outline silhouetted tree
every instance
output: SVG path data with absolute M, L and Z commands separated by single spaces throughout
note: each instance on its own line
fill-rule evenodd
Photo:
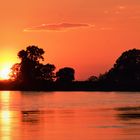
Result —
M 115 63 L 113 68 L 112 68 L 106 73 L 101 76 L 104 78 L 99 78 L 99 81 L 104 81 L 109 84 L 112 84 L 120 86 L 120 85 L 124 86 L 123 85 L 127 87 L 130 85 L 130 86 L 139 84 L 140 82 L 140 50 L 136 49 L 131 49 L 133 50 L 130 50 L 123 52 L 121 56 L 116 60 L 116 63 Z
M 18 78 L 25 82 L 27 82 L 31 81 L 36 80 L 36 72 L 38 68 L 39 62 L 40 60 L 44 60 L 43 56 L 44 52 L 44 50 L 40 48 L 39 48 L 36 46 L 29 46 L 25 49 L 27 50 L 23 50 L 19 51 L 18 56 L 21 60 L 20 67 L 20 78 Z
M 23 82 L 27 82 L 27 83 L 31 81 L 34 82 L 37 80 L 44 80 L 53 81 L 54 79 L 54 74 L 55 66 L 52 64 L 45 64 L 40 63 L 41 59 L 42 61 L 44 60 L 43 53 L 44 55 L 44 50 L 41 48 L 36 47 L 38 46 L 30 46 L 25 49 L 27 50 L 22 50 L 18 52 L 18 56 L 21 60 L 21 62 L 14 65 L 13 65 L 11 74 L 10 74 L 12 79 L 15 79 Z
M 75 75 L 75 70 L 73 68 L 67 67 L 65 67 L 60 69 L 58 70 L 60 71 L 56 72 L 56 76 L 57 80 L 55 81 L 60 82 L 73 82 L 71 81 L 75 80 L 74 73 Z

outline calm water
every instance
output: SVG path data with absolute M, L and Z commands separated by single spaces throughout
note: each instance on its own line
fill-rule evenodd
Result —
M 127 92 L 123 93 L 119 92 L 28 92 L 0 91 L 0 140 L 140 140 L 140 93 L 135 93 Z

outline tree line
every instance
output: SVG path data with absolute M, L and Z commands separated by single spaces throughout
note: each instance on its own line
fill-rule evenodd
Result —
M 18 52 L 18 56 L 20 60 L 20 63 L 17 63 L 13 65 L 11 69 L 10 78 L 12 82 L 7 86 L 0 83 L 0 89 L 9 87 L 9 89 L 18 90 L 79 90 L 86 90 L 92 91 L 101 90 L 105 91 L 107 90 L 111 91 L 115 90 L 126 91 L 126 90 L 139 91 L 140 89 L 140 50 L 138 49 L 131 49 L 122 53 L 120 57 L 118 58 L 113 66 L 113 67 L 103 74 L 101 74 L 97 77 L 98 76 L 90 76 L 87 80 L 83 81 L 75 81 L 75 72 L 74 68 L 68 67 L 64 67 L 55 72 L 56 68 L 54 64 L 47 63 L 45 64 L 43 63 L 44 59 L 44 55 L 45 51 L 41 48 L 37 47 L 39 46 L 31 45 L 33 46 L 28 46 L 25 50 L 21 50 Z

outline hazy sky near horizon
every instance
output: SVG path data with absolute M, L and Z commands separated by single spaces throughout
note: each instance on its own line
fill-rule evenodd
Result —
M 56 65 L 57 69 L 61 67 L 69 66 L 75 68 L 76 72 L 76 79 L 85 79 L 92 75 L 97 75 L 106 71 L 111 67 L 119 55 L 124 51 L 132 48 L 136 48 L 140 49 L 140 0 L 51 0 L 26 0 L 22 1 L 16 0 L 1 0 L 0 9 L 0 48 L 1 46 L 0 55 L 0 67 L 7 64 L 15 63 L 17 60 L 17 52 L 22 49 L 30 45 L 36 45 L 44 49 L 46 53 L 45 56 L 46 63 L 48 62 Z

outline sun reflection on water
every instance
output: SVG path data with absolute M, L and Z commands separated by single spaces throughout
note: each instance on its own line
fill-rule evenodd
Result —
M 1 114 L 2 123 L 5 125 L 9 124 L 11 121 L 10 119 L 11 113 L 10 111 L 2 111 Z
M 0 126 L 1 130 L 0 128 L 1 134 L 0 139 L 3 140 L 10 140 L 11 124 L 11 118 L 12 114 L 9 109 L 10 97 L 10 91 L 2 91 L 0 94 L 0 98 L 2 103 L 1 107 L 0 116 Z

